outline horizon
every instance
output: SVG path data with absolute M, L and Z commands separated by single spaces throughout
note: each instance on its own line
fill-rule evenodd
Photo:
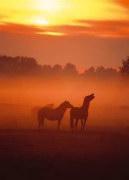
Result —
M 34 57 L 20 56 L 14 56 L 0 55 L 0 60 L 2 72 L 0 71 L 0 72 L 6 75 L 11 72 L 15 74 L 16 73 L 17 75 L 18 71 L 17 71 L 20 67 L 22 73 L 24 74 L 25 67 L 24 66 L 26 66 L 26 72 L 28 71 L 32 71 L 31 74 L 31 75 L 37 73 L 38 70 L 39 72 L 39 76 L 42 71 L 42 74 L 45 70 L 49 76 L 49 73 L 55 74 L 55 73 L 59 74 L 63 73 L 64 75 L 68 73 L 68 72 L 80 75 L 86 75 L 87 72 L 93 74 L 95 73 L 96 74 L 104 72 L 109 76 L 111 75 L 111 76 L 115 73 L 122 73 L 121 69 L 123 66 L 123 62 L 129 60 L 129 58 L 128 56 L 124 59 L 121 62 L 121 66 L 114 68 L 110 66 L 106 67 L 108 66 L 99 65 L 101 66 L 88 66 L 82 68 L 84 69 L 79 69 L 79 67 L 75 64 L 68 62 L 62 65 L 60 64 L 43 64 L 35 58 Z M 12 66 L 11 71 L 7 72 L 8 66 Z M 24 65 L 23 67 L 22 64 L 24 61 Z M 13 67 L 12 65 L 13 63 Z M 69 75 L 70 78 L 70 74 Z
M 63 65 L 67 63 L 68 62 L 75 64 L 80 68 L 78 69 L 83 69 L 86 67 L 104 65 L 102 66 L 109 67 L 117 68 L 121 65 L 121 60 L 126 58 L 129 54 L 129 50 L 128 46 L 129 42 L 129 39 L 123 38 L 114 39 L 110 38 L 80 37 L 65 37 L 43 36 L 35 36 L 37 35 L 32 36 L 15 34 L 15 33 L 4 32 L 0 32 L 0 54 L 5 55 L 3 54 L 10 56 L 22 56 L 33 57 L 38 60 L 40 64 L 51 64 L 49 65 L 59 64 Z

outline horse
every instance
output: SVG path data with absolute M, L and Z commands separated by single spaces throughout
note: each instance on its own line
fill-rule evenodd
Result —
M 37 120 L 37 115 L 38 111 L 43 107 L 41 106 L 36 106 L 32 108 L 31 111 L 31 117 L 33 120 Z M 49 107 L 53 108 L 54 106 L 54 104 L 48 104 L 46 105 L 45 106 L 45 107 Z
M 38 122 L 39 128 L 44 127 L 44 123 L 45 119 L 53 121 L 58 121 L 58 130 L 60 129 L 61 121 L 63 118 L 65 112 L 68 108 L 72 108 L 73 107 L 70 103 L 69 101 L 64 101 L 64 102 L 60 104 L 57 108 L 53 108 L 52 106 L 46 106 L 39 109 L 38 114 Z
M 90 95 L 85 97 L 83 103 L 81 107 L 75 107 L 71 108 L 70 113 L 70 118 L 71 128 L 72 130 L 75 126 L 77 128 L 79 120 L 81 120 L 81 130 L 85 130 L 86 122 L 88 118 L 88 112 L 90 104 L 90 103 L 95 97 L 95 95 L 93 94 Z

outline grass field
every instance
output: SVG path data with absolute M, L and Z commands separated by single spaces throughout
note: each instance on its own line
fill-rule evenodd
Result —
M 53 130 L 0 130 L 0 179 L 2 180 L 6 179 L 15 180 L 44 179 L 86 179 L 112 179 L 114 180 L 119 179 L 124 180 L 129 178 L 129 133 L 128 129 L 124 130 L 116 129 L 89 128 L 86 133 L 82 133 L 78 132 L 71 133 L 70 131 L 62 131 L 58 132 Z

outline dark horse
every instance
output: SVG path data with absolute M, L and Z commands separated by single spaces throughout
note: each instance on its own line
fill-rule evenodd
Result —
M 77 128 L 79 120 L 81 120 L 81 129 L 84 130 L 85 130 L 86 122 L 86 121 L 88 117 L 88 113 L 90 102 L 95 98 L 94 94 L 92 94 L 90 95 L 85 97 L 84 100 L 83 105 L 80 107 L 73 107 L 70 112 L 70 116 L 71 128 L 73 129 L 75 127 Z
M 57 119 L 58 123 L 58 129 L 60 129 L 61 121 L 67 108 L 72 108 L 73 106 L 67 101 L 64 102 L 59 105 L 59 107 L 55 108 L 55 109 L 49 106 L 46 106 L 42 108 L 38 111 L 38 120 L 39 128 L 44 126 L 44 121 L 45 119 L 53 121 L 56 121 Z

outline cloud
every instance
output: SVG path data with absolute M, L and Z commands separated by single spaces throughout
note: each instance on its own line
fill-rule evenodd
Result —
M 129 1 L 127 0 L 116 0 L 116 2 L 123 6 L 127 8 L 129 8 Z
M 77 23 L 77 25 L 68 25 L 51 27 L 51 30 L 53 30 L 57 32 L 61 32 L 66 35 L 73 36 L 85 36 L 102 37 L 125 37 L 129 38 L 129 21 L 93 21 L 79 20 L 75 23 Z
M 8 23 L 0 25 L 0 31 L 7 32 L 17 33 L 31 35 L 44 35 L 54 36 L 58 35 L 63 36 L 84 36 L 103 37 L 111 37 L 118 38 L 122 37 L 129 38 L 129 21 L 96 21 L 78 20 L 75 25 L 67 25 L 49 26 L 43 26 L 45 27 L 38 26 L 34 26 L 18 24 Z
M 81 24 L 86 25 L 84 24 L 89 24 L 89 31 L 91 31 L 94 35 L 99 36 L 103 36 L 107 37 L 105 36 L 118 37 L 129 37 L 129 21 L 118 20 L 116 21 L 91 21 L 79 20 L 78 22 Z
M 33 26 L 29 26 L 20 24 L 10 23 L 5 23 L 1 25 L 0 26 L 0 31 L 5 32 L 17 33 L 22 34 L 28 34 L 32 35 L 38 33 L 36 32 L 41 31 L 41 29 L 39 27 Z M 43 28 L 42 30 L 43 31 Z

